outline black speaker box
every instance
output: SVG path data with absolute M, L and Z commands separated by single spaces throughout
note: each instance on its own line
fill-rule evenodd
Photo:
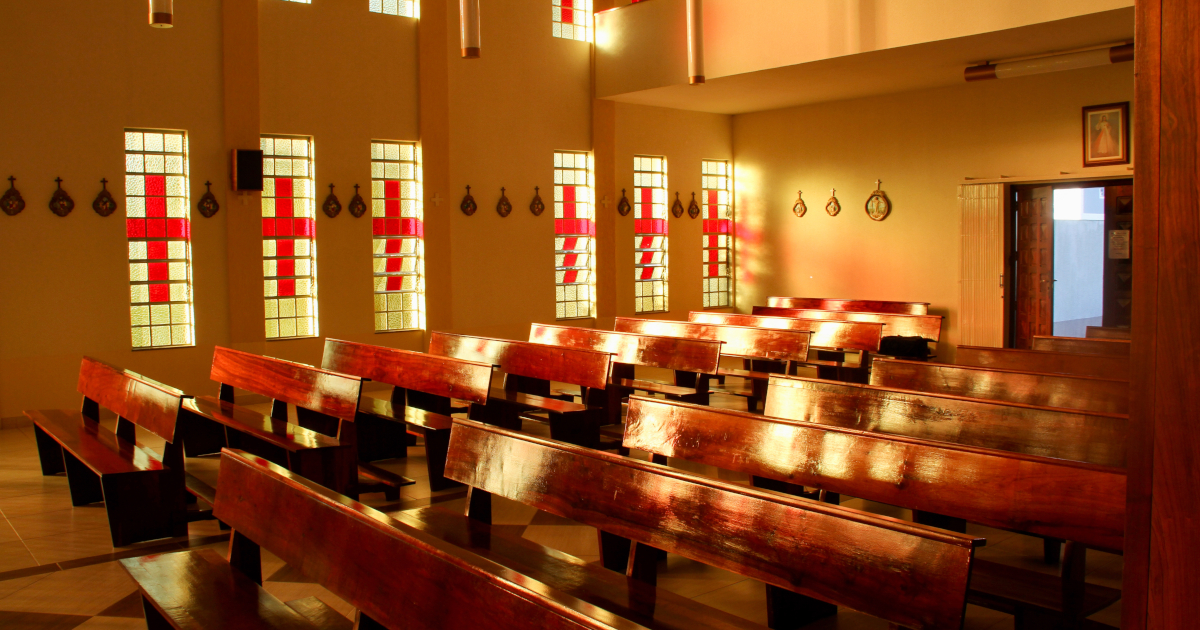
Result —
M 233 189 L 239 191 L 263 191 L 263 152 L 259 150 L 246 150 L 234 149 L 232 159 L 232 169 Z

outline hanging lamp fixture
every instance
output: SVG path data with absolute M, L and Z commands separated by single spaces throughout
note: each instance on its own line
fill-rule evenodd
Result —
M 687 33 L 688 55 L 689 83 L 693 85 L 705 83 L 705 76 L 703 50 L 703 31 L 702 0 L 687 0 L 686 4 L 687 14 Z
M 480 31 L 479 0 L 460 0 L 460 30 L 462 57 L 468 59 L 475 59 L 480 57 Z
M 149 0 L 149 23 L 152 27 L 159 28 L 173 28 L 173 0 Z

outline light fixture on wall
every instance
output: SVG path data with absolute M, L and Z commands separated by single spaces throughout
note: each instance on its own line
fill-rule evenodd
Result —
M 173 0 L 149 0 L 149 23 L 152 27 L 159 28 L 171 28 L 173 25 Z
M 1008 61 L 993 62 L 967 67 L 964 73 L 965 81 L 973 81 L 1006 78 L 1100 66 L 1130 61 L 1134 60 L 1134 44 L 1122 44 L 1043 56 L 1021 58 Z
M 705 76 L 703 50 L 703 31 L 702 0 L 687 0 L 686 4 L 687 12 L 687 27 L 689 83 L 694 85 L 705 83 Z
M 480 58 L 480 33 L 479 0 L 460 0 L 460 30 L 462 57 L 469 59 Z

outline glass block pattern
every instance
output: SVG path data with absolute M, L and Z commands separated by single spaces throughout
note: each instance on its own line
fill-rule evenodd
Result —
M 416 0 L 369 0 L 369 11 L 371 12 L 404 17 L 416 17 Z
M 267 340 L 318 336 L 314 184 L 313 175 L 313 143 L 311 137 L 271 135 L 261 137 L 261 147 L 264 154 L 264 187 L 262 197 L 262 218 L 264 265 L 265 325 Z
M 186 132 L 157 130 L 125 129 L 126 180 L 125 184 L 130 283 L 132 347 L 142 349 L 191 346 L 195 345 L 190 239 L 190 223 L 188 177 L 188 142 Z
M 592 42 L 592 0 L 552 0 L 552 33 L 554 37 Z
M 668 295 L 668 219 L 667 192 L 667 159 L 660 156 L 634 156 L 635 271 L 635 313 L 664 312 L 669 310 Z
M 732 280 L 731 260 L 732 214 L 730 203 L 730 183 L 731 175 L 728 160 L 702 160 L 702 192 L 703 244 L 703 304 L 705 308 L 731 306 Z
M 420 150 L 415 143 L 377 140 L 371 143 L 372 173 L 372 199 L 375 331 L 380 332 L 425 329 L 424 312 L 423 209 L 421 179 Z
M 582 152 L 554 152 L 554 179 L 556 314 L 557 319 L 586 318 L 593 317 L 594 293 L 594 241 L 595 237 L 594 204 L 594 165 L 592 155 Z

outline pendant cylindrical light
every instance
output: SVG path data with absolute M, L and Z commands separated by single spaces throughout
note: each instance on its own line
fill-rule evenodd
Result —
M 985 64 L 966 68 L 964 75 L 966 81 L 973 81 L 1024 76 L 1050 72 L 1070 70 L 1132 61 L 1134 49 L 1132 43 L 1110 47 L 992 64 Z
M 149 0 L 149 23 L 152 27 L 159 28 L 171 28 L 173 25 L 173 0 Z
M 462 57 L 471 59 L 480 57 L 480 31 L 479 0 L 460 0 L 460 26 Z
M 703 31 L 702 0 L 686 0 L 687 16 L 688 57 L 689 81 L 692 85 L 705 83 L 705 76 L 703 50 Z

